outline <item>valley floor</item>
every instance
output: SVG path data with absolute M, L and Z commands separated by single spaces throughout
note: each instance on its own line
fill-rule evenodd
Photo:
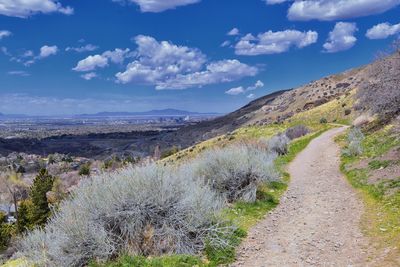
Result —
M 363 235 L 360 229 L 360 221 L 364 208 L 363 204 L 340 171 L 340 150 L 333 138 L 346 129 L 344 127 L 330 130 L 312 141 L 308 147 L 290 164 L 288 170 L 291 176 L 291 180 L 288 190 L 281 200 L 280 205 L 255 227 L 250 231 L 248 237 L 238 250 L 238 261 L 231 266 L 355 266 L 362 266 L 375 265 L 369 261 L 368 240 Z

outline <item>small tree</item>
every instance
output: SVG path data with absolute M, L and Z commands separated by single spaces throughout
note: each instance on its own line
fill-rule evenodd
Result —
M 17 232 L 22 235 L 25 231 L 33 228 L 32 217 L 33 203 L 29 200 L 25 200 L 20 203 L 19 210 L 19 218 L 16 225 L 17 227 Z
M 47 198 L 47 192 L 51 191 L 52 189 L 55 178 L 53 176 L 49 175 L 46 169 L 42 169 L 39 173 L 35 178 L 32 185 L 30 195 L 32 202 L 33 206 L 32 215 L 33 222 L 35 225 L 42 226 L 46 223 L 49 216 L 50 216 L 51 212 Z

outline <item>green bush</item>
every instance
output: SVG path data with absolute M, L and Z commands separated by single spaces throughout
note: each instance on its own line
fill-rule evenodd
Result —
M 5 250 L 8 246 L 11 239 L 12 234 L 12 230 L 11 226 L 7 224 L 7 217 L 4 213 L 0 212 L 0 251 Z
M 82 176 L 89 176 L 91 171 L 90 168 L 90 164 L 86 163 L 86 164 L 81 165 L 79 171 L 79 175 Z
M 323 118 L 320 119 L 320 123 L 323 124 L 329 123 L 328 122 L 328 120 L 327 119 L 323 117 Z

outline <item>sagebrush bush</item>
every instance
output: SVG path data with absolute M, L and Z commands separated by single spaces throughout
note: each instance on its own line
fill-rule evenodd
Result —
M 195 160 L 182 168 L 190 168 L 194 173 L 194 177 L 201 177 L 204 183 L 210 186 L 215 192 L 224 197 L 227 202 L 233 202 L 237 200 L 252 202 L 256 201 L 256 194 L 258 186 L 263 183 L 278 180 L 279 178 L 274 166 L 274 162 L 276 154 L 247 145 L 239 144 L 223 148 L 211 150 L 203 153 Z
M 300 137 L 304 136 L 310 133 L 310 132 L 309 128 L 303 125 L 297 125 L 289 128 L 285 131 L 285 135 L 291 140 L 293 140 Z
M 362 143 L 365 137 L 361 130 L 357 127 L 352 127 L 349 132 L 348 137 L 348 145 L 346 149 L 344 150 L 344 154 L 350 156 L 357 156 L 363 154 Z
M 262 139 L 261 141 L 265 143 L 266 143 L 267 148 L 270 153 L 275 153 L 279 155 L 283 155 L 287 154 L 288 150 L 288 146 L 290 142 L 290 140 L 286 135 L 285 133 L 281 133 L 272 137 L 271 139 Z
M 177 172 L 167 167 L 162 167 L 155 165 L 150 165 L 145 167 L 135 168 L 131 167 L 124 170 L 109 174 L 103 174 L 83 181 L 70 199 L 62 203 L 59 209 L 43 230 L 36 230 L 25 237 L 20 244 L 20 250 L 17 256 L 26 258 L 38 266 L 85 266 L 90 260 L 104 261 L 122 252 L 134 255 L 189 254 L 196 253 L 204 249 L 206 243 L 224 244 L 221 232 L 231 230 L 220 225 L 216 217 L 223 205 L 221 199 L 207 187 L 200 184 L 199 179 L 190 176 L 192 172 L 182 171 Z

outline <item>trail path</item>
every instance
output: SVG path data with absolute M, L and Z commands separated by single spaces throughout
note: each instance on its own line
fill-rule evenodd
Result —
M 340 171 L 339 148 L 334 141 L 334 137 L 346 128 L 337 128 L 328 131 L 312 141 L 306 149 L 302 151 L 289 166 L 291 180 L 288 190 L 282 198 L 280 205 L 255 227 L 250 231 L 248 236 L 239 249 L 237 262 L 231 266 L 269 267 L 274 266 L 362 266 L 370 266 L 366 263 L 368 242 L 363 236 L 359 228 L 359 222 L 363 209 L 363 205 Z

